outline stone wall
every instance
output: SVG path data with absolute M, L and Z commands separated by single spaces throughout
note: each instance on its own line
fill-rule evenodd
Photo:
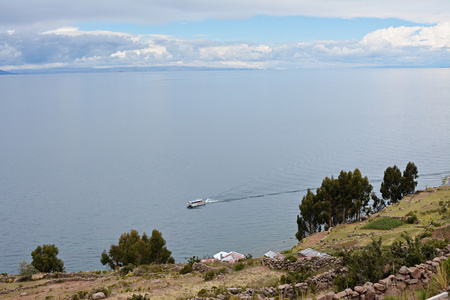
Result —
M 261 262 L 264 266 L 268 266 L 272 269 L 292 271 L 298 271 L 306 267 L 310 267 L 312 272 L 335 269 L 342 266 L 342 258 L 337 258 L 329 256 L 330 257 L 313 257 L 303 258 L 296 261 L 292 262 L 285 260 L 279 260 L 268 258 L 263 258 Z
M 431 261 L 412 267 L 401 266 L 399 273 L 380 280 L 376 283 L 367 282 L 362 286 L 357 286 L 353 289 L 347 289 L 338 293 L 330 292 L 324 295 L 318 296 L 316 300 L 381 300 L 388 296 L 400 297 L 403 291 L 407 289 L 413 290 L 417 289 L 421 289 L 432 280 L 432 276 L 437 273 L 437 269 L 442 261 L 450 258 L 450 244 L 444 250 L 440 251 L 440 256 L 435 258 Z M 226 295 L 218 295 L 216 299 L 224 299 L 230 295 L 234 295 L 240 299 L 253 299 L 255 296 L 258 299 L 274 299 L 274 297 L 289 298 L 294 298 L 308 291 L 308 288 L 313 285 L 316 287 L 316 291 L 325 290 L 333 287 L 333 280 L 337 275 L 331 270 L 308 279 L 304 282 L 295 284 L 286 284 L 275 287 L 267 287 L 259 289 L 249 289 L 243 290 L 239 288 L 229 288 Z M 262 259 L 264 264 L 274 269 L 293 270 L 297 270 L 303 266 L 305 266 L 304 262 L 300 264 L 297 262 L 290 263 L 268 259 Z M 313 259 L 308 260 L 304 259 L 298 262 L 309 261 L 316 267 L 321 267 L 323 263 Z M 340 272 L 345 273 L 347 268 L 341 268 Z M 342 263 L 342 261 L 330 261 L 330 263 Z

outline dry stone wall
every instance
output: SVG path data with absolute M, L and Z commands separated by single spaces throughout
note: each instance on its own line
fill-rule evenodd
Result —
M 313 272 L 324 270 L 336 269 L 342 266 L 342 258 L 337 258 L 329 256 L 327 257 L 309 257 L 300 259 L 294 262 L 287 261 L 283 260 L 279 260 L 268 258 L 262 258 L 262 264 L 269 267 L 273 269 L 281 270 L 294 271 L 298 271 L 306 267 L 310 267 Z
M 437 269 L 442 261 L 450 258 L 450 244 L 445 249 L 440 251 L 440 255 L 432 260 L 413 267 L 402 266 L 397 275 L 391 275 L 375 283 L 368 282 L 361 286 L 357 286 L 353 289 L 347 289 L 338 293 L 330 292 L 324 295 L 318 296 L 316 300 L 381 300 L 388 296 L 400 297 L 405 289 L 421 289 L 432 280 L 432 276 L 437 273 Z M 259 289 L 249 289 L 243 290 L 239 288 L 229 288 L 226 294 L 218 295 L 216 299 L 225 299 L 231 295 L 241 299 L 274 299 L 275 297 L 292 299 L 299 296 L 308 290 L 312 285 L 316 285 L 316 291 L 330 289 L 333 285 L 333 280 L 336 274 L 331 270 L 308 279 L 304 282 L 293 285 L 289 284 L 280 285 L 277 287 L 267 287 Z M 288 263 L 284 261 L 277 261 L 269 259 L 263 259 L 262 263 L 274 269 L 291 270 L 297 270 L 305 264 Z M 308 260 L 316 267 L 323 266 L 314 259 Z M 340 272 L 345 273 L 347 268 L 341 268 Z M 333 263 L 342 263 L 342 261 L 334 261 Z

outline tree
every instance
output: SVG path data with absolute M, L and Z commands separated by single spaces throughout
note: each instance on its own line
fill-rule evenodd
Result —
M 341 171 L 337 179 L 327 177 L 322 181 L 322 185 L 317 189 L 315 194 L 308 189 L 299 206 L 300 214 L 297 218 L 298 231 L 296 234 L 297 239 L 301 240 L 308 234 L 312 234 L 319 231 L 323 228 L 327 229 L 344 222 L 351 220 L 359 220 L 363 213 L 369 213 L 371 210 L 369 206 L 370 199 L 377 200 L 376 195 L 372 192 L 373 188 L 367 177 L 363 177 L 357 168 L 352 172 Z M 375 207 L 379 207 L 382 204 L 378 200 Z
M 45 245 L 45 243 L 42 247 L 38 246 L 31 254 L 33 260 L 32 261 L 31 265 L 39 271 L 47 273 L 60 272 L 64 272 L 64 264 L 62 260 L 57 258 L 57 255 L 59 252 L 58 248 L 53 244 L 51 245 Z
M 389 167 L 385 170 L 383 180 L 381 184 L 380 191 L 384 200 L 389 200 L 390 205 L 396 203 L 402 198 L 401 179 L 401 173 L 398 167 L 395 164 L 393 167 Z
M 165 264 L 174 262 L 174 260 L 171 256 L 171 252 L 165 246 L 166 242 L 163 238 L 161 233 L 157 230 L 155 228 L 150 239 L 144 232 L 142 238 L 136 230 L 131 230 L 130 233 L 124 233 L 120 236 L 118 245 L 111 245 L 109 252 L 103 251 L 100 260 L 103 265 L 109 265 L 110 268 L 113 269 L 131 264 L 136 265 L 159 263 Z
M 401 179 L 401 189 L 403 196 L 414 193 L 416 187 L 418 183 L 416 180 L 419 177 L 417 168 L 414 163 L 410 162 L 409 162 L 406 167 L 403 173 L 403 175 Z
M 406 167 L 402 175 L 398 167 L 395 164 L 393 167 L 389 167 L 385 170 L 383 181 L 381 185 L 380 191 L 382 194 L 383 199 L 390 200 L 390 204 L 396 203 L 406 195 L 414 193 L 417 183 L 416 179 L 419 177 L 417 168 L 413 162 L 409 162 Z
M 171 251 L 170 251 L 165 247 L 166 242 L 163 238 L 161 233 L 157 230 L 155 228 L 152 232 L 152 235 L 149 240 L 150 246 L 150 263 L 159 264 L 163 263 L 167 263 L 169 259 L 171 256 Z

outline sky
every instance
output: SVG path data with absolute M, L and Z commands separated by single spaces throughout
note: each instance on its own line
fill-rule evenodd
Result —
M 17 0 L 1 0 L 0 5 L 0 70 L 10 71 L 28 69 L 72 68 L 145 67 L 180 67 L 274 69 L 321 68 L 401 67 L 450 67 L 450 0 L 238 0 Z

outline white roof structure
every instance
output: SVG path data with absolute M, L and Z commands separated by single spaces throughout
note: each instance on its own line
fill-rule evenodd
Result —
M 220 252 L 212 256 L 214 257 L 214 258 L 218 260 L 223 260 L 221 259 L 229 254 L 229 252 L 220 251 Z
M 230 263 L 234 263 L 242 259 L 245 259 L 245 256 L 239 253 L 231 251 L 229 254 L 222 258 L 222 261 L 225 261 Z
M 309 248 L 303 250 L 298 252 L 301 255 L 305 257 L 312 257 L 316 256 L 323 257 L 329 256 L 328 254 L 324 253 L 322 253 L 313 249 Z
M 226 252 L 222 251 L 212 256 L 214 257 L 214 258 L 221 261 L 232 263 L 239 261 L 241 259 L 245 259 L 245 256 L 239 253 L 233 251 L 229 252 Z
M 284 259 L 285 256 L 277 252 L 271 251 L 268 252 L 263 255 L 266 257 L 268 257 L 274 259 Z

